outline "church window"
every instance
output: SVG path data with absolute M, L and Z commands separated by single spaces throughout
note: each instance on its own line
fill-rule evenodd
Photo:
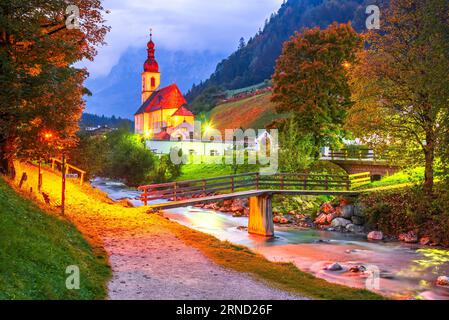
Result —
M 155 79 L 153 76 L 151 79 L 151 87 L 154 88 L 155 86 Z

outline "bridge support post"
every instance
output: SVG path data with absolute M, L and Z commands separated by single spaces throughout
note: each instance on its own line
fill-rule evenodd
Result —
M 269 237 L 274 236 L 274 226 L 272 212 L 272 199 L 271 195 L 262 195 L 258 196 L 249 198 L 249 205 L 250 209 L 248 226 L 248 233 L 253 234 Z

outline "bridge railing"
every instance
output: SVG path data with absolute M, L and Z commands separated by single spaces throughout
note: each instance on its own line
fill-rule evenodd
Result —
M 330 150 L 328 154 L 322 157 L 329 158 L 332 160 L 364 160 L 377 161 L 388 160 L 389 158 L 388 153 L 377 153 L 371 149 L 343 149 L 339 150 Z
M 146 206 L 149 201 L 165 199 L 172 201 L 176 201 L 185 198 L 199 196 L 206 196 L 218 192 L 231 193 L 248 189 L 257 189 L 290 190 L 294 189 L 309 190 L 351 190 L 351 178 L 347 175 L 306 174 L 296 173 L 283 173 L 272 175 L 262 175 L 258 173 L 244 173 L 233 175 L 166 183 L 141 186 L 137 189 L 142 192 L 141 199 Z

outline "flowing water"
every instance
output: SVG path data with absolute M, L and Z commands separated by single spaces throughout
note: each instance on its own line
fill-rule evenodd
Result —
M 449 274 L 449 251 L 445 249 L 433 248 L 395 242 L 370 242 L 363 236 L 334 232 L 311 230 L 301 230 L 283 227 L 275 227 L 275 238 L 265 238 L 248 234 L 245 228 L 248 222 L 247 217 L 233 217 L 228 214 L 192 207 L 164 210 L 164 216 L 188 227 L 213 235 L 219 239 L 246 246 L 263 255 L 268 259 L 272 261 L 292 262 L 300 269 L 311 273 L 328 281 L 359 288 L 367 288 L 387 296 L 399 299 L 442 299 L 449 300 L 449 288 L 435 286 L 435 281 L 438 276 Z M 139 192 L 128 188 L 123 184 L 108 180 L 94 179 L 92 185 L 107 193 L 111 199 L 116 200 L 127 198 L 136 206 L 142 205 L 138 198 Z M 326 271 L 325 267 L 337 261 L 344 269 L 340 271 Z M 349 267 L 364 265 L 367 271 L 358 273 L 350 272 Z

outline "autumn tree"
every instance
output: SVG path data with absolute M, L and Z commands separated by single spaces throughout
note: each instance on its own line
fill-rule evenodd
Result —
M 99 0 L 76 0 L 68 2 L 64 0 L 41 1 L 37 0 L 1 0 L 0 5 L 0 171 L 14 173 L 13 160 L 18 157 L 32 159 L 50 147 L 60 150 L 74 143 L 79 119 L 85 106 L 81 96 L 86 92 L 83 86 L 83 82 L 88 72 L 73 67 L 74 63 L 83 59 L 93 59 L 96 53 L 96 46 L 102 43 L 107 30 L 102 15 L 104 11 Z M 75 20 L 70 19 L 72 11 L 67 10 L 68 4 L 77 5 L 80 15 L 79 28 L 73 28 Z M 47 132 L 51 132 L 51 139 L 43 139 Z
M 288 41 L 284 43 L 282 54 L 278 59 L 273 79 L 274 86 L 272 100 L 276 105 L 276 111 L 280 113 L 290 113 L 296 123 L 298 132 L 302 135 L 311 137 L 315 150 L 315 156 L 318 156 L 319 148 L 326 144 L 332 144 L 341 136 L 343 123 L 348 109 L 351 105 L 349 86 L 347 80 L 347 68 L 355 60 L 355 53 L 362 45 L 361 39 L 349 24 L 341 24 L 335 23 L 323 30 L 319 28 L 309 29 L 304 29 L 302 33 L 297 33 Z
M 351 70 L 351 84 L 354 94 L 355 103 L 350 112 L 346 126 L 375 147 L 381 148 L 390 147 L 394 155 L 394 160 L 410 165 L 425 165 L 424 189 L 428 193 L 432 193 L 434 181 L 434 168 L 437 152 L 448 139 L 449 125 L 449 2 L 445 0 L 391 0 L 389 8 L 383 11 L 382 30 L 367 33 L 368 50 L 359 54 L 360 63 Z M 443 161 L 448 161 L 442 156 Z

